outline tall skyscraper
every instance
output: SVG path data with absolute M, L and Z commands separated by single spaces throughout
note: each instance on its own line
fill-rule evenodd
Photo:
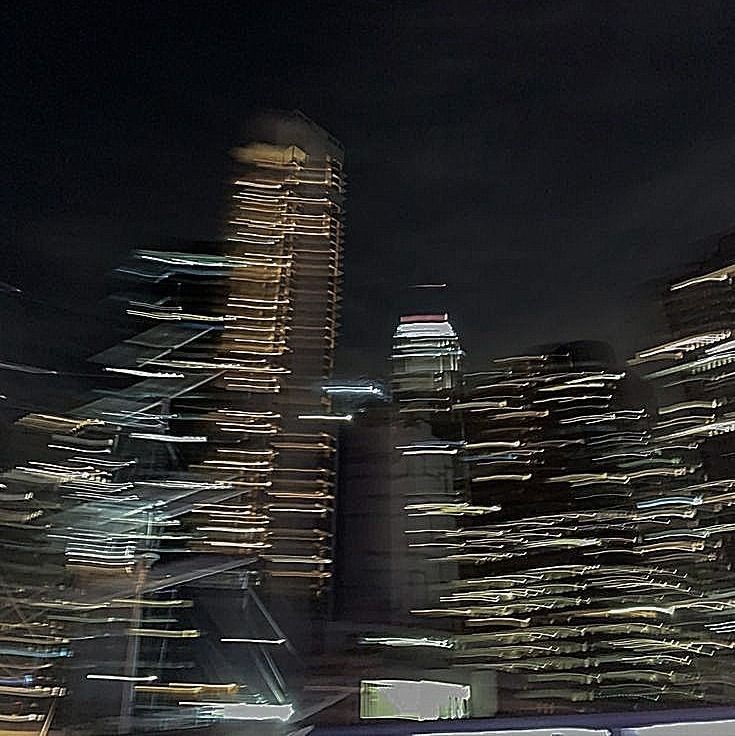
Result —
M 385 625 L 411 622 L 410 609 L 426 605 L 432 588 L 444 574 L 444 566 L 428 563 L 425 556 L 409 546 L 417 514 L 406 506 L 451 503 L 456 494 L 453 456 L 458 450 L 449 448 L 457 429 L 451 422 L 451 402 L 460 384 L 463 355 L 458 337 L 445 314 L 402 316 L 394 332 L 391 359 L 392 401 L 355 412 L 353 423 L 344 430 L 340 461 L 341 515 L 344 555 L 342 562 L 340 613 L 353 621 Z
M 171 726 L 226 719 L 279 722 L 291 718 L 298 703 L 281 676 L 279 664 L 293 649 L 290 633 L 306 647 L 329 591 L 333 554 L 335 419 L 321 387 L 331 374 L 338 316 L 344 190 L 341 147 L 325 132 L 299 113 L 269 114 L 257 122 L 255 142 L 233 152 L 237 168 L 224 241 L 137 252 L 118 272 L 126 280 L 126 311 L 139 327 L 139 333 L 92 359 L 104 367 L 105 380 L 97 398 L 58 417 L 32 413 L 20 424 L 47 434 L 47 457 L 25 463 L 2 475 L 0 524 L 11 531 L 2 580 L 3 626 L 19 634 L 19 647 L 0 655 L 0 662 L 20 671 L 18 682 L 0 700 L 27 698 L 16 714 L 50 726 L 58 700 L 70 691 L 69 705 L 59 701 L 67 724 L 94 717 L 109 730 L 116 718 L 120 733 L 144 728 L 164 717 Z M 288 618 L 287 634 L 278 624 L 279 612 Z
M 332 373 L 339 315 L 345 192 L 342 147 L 335 139 L 301 113 L 263 113 L 250 125 L 255 142 L 232 150 L 236 173 L 233 183 L 225 232 L 229 253 L 243 263 L 228 280 L 227 317 L 217 354 L 223 359 L 249 363 L 251 370 L 228 379 L 226 389 L 248 397 L 239 401 L 244 406 L 259 398 L 273 413 L 277 429 L 272 442 L 273 471 L 266 495 L 271 523 L 267 560 L 267 582 L 288 592 L 306 586 L 319 596 L 328 588 L 332 568 L 335 434 L 329 417 L 330 399 L 320 390 Z
M 262 355 L 263 334 L 273 324 L 275 328 L 270 354 L 289 370 L 279 392 L 284 405 L 309 408 L 318 403 L 314 390 L 331 375 L 338 325 L 343 241 L 345 180 L 343 170 L 343 150 L 339 143 L 321 128 L 299 113 L 265 113 L 252 126 L 258 142 L 232 150 L 236 173 L 232 189 L 226 235 L 233 254 L 244 258 L 265 256 L 280 267 L 280 278 L 266 287 L 261 279 L 246 278 L 247 269 L 231 281 L 231 300 L 247 303 L 228 335 L 236 342 L 227 346 L 241 355 L 250 347 L 255 355 Z M 263 313 L 258 300 L 267 299 L 269 314 Z

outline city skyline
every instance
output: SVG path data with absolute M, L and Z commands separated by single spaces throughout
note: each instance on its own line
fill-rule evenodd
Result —
M 130 736 L 156 733 L 243 736 L 454 733 L 475 729 L 500 736 L 525 727 L 545 736 L 669 736 L 735 733 L 735 172 L 735 14 L 717 1 L 609 5 L 561 0 L 357 3 L 255 2 L 251 5 L 108 4 L 11 13 L 8 66 L 18 91 L 9 97 L 8 184 L 0 209 L 7 244 L 0 253 L 0 508 L 0 732 L 9 736 Z

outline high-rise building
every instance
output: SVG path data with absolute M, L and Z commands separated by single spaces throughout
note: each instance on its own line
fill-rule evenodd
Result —
M 335 139 L 300 113 L 264 113 L 253 126 L 258 142 L 232 150 L 236 173 L 231 192 L 229 217 L 225 232 L 232 254 L 246 259 L 267 257 L 271 263 L 279 265 L 279 278 L 269 281 L 251 277 L 248 264 L 230 280 L 230 304 L 238 318 L 225 333 L 225 347 L 238 355 L 264 356 L 264 337 L 271 341 L 267 355 L 289 371 L 280 383 L 280 403 L 295 412 L 320 404 L 317 388 L 331 375 L 338 327 L 344 223 L 345 182 L 342 147 Z
M 735 275 L 735 232 L 720 237 L 713 252 L 701 262 L 691 267 L 688 271 L 664 286 L 661 296 L 667 327 L 667 333 L 670 339 L 679 339 L 703 332 L 731 328 L 735 317 L 735 291 L 732 286 Z
M 355 412 L 353 422 L 344 428 L 340 450 L 340 532 L 343 538 L 344 558 L 341 565 L 339 614 L 353 621 L 385 625 L 411 622 L 410 610 L 425 604 L 444 573 L 443 567 L 428 563 L 425 556 L 410 547 L 411 532 L 424 508 L 414 511 L 406 506 L 451 503 L 456 494 L 453 459 L 457 427 L 452 424 L 450 411 L 452 400 L 461 383 L 462 352 L 457 334 L 445 314 L 402 316 L 393 336 L 391 371 L 392 401 Z
M 0 663 L 19 671 L 17 690 L 0 694 L 12 711 L 14 696 L 27 698 L 17 715 L 48 726 L 67 687 L 73 696 L 60 706 L 68 723 L 116 716 L 120 733 L 165 723 L 172 727 L 220 719 L 280 722 L 291 718 L 300 705 L 283 681 L 280 664 L 297 645 L 309 646 L 330 587 L 333 558 L 335 424 L 339 422 L 322 387 L 331 374 L 338 316 L 344 194 L 341 147 L 325 132 L 299 113 L 269 114 L 258 121 L 256 141 L 233 152 L 237 168 L 225 241 L 138 252 L 119 272 L 126 280 L 125 308 L 141 332 L 93 358 L 105 375 L 98 398 L 61 416 L 31 414 L 20 424 L 47 434 L 47 457 L 25 463 L 3 474 L 0 522 L 8 531 L 2 589 L 6 604 L 3 625 L 19 634 L 18 646 L 0 655 Z M 287 620 L 286 631 L 277 623 L 282 612 Z
M 398 402 L 399 410 L 407 418 L 412 417 L 432 422 L 451 411 L 451 398 L 460 385 L 463 355 L 458 338 L 446 314 L 422 314 L 401 317 L 393 338 L 391 382 L 394 399 Z
M 711 256 L 679 277 L 664 285 L 661 296 L 666 328 L 658 343 L 639 352 L 631 362 L 656 389 L 661 417 L 658 425 L 663 435 L 675 436 L 684 441 L 695 442 L 708 479 L 735 477 L 735 466 L 732 461 L 735 450 L 735 412 L 732 405 L 735 400 L 735 372 L 731 369 L 735 359 L 735 287 L 735 234 L 721 238 L 715 251 Z
M 261 466 L 270 471 L 261 477 L 267 485 L 263 494 L 269 513 L 269 552 L 265 554 L 267 587 L 324 595 L 330 584 L 332 559 L 335 437 L 329 417 L 329 399 L 319 389 L 332 374 L 340 297 L 344 203 L 343 150 L 337 141 L 301 113 L 264 113 L 250 124 L 254 142 L 232 151 L 236 171 L 228 207 L 226 252 L 237 264 L 227 279 L 224 310 L 226 321 L 218 336 L 217 359 L 238 366 L 223 377 L 228 407 L 250 409 L 259 406 L 270 415 L 274 433 L 261 451 Z

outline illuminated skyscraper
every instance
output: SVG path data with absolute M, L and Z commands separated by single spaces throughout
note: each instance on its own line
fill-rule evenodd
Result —
M 342 236 L 342 152 L 330 136 L 298 113 L 267 116 L 258 123 L 259 141 L 234 151 L 237 168 L 225 242 L 189 243 L 174 249 L 140 250 L 118 272 L 127 280 L 126 313 L 137 321 L 138 334 L 92 358 L 105 372 L 97 398 L 60 416 L 30 414 L 20 424 L 47 435 L 47 455 L 3 473 L 0 521 L 7 542 L 0 588 L 4 604 L 1 625 L 19 633 L 19 647 L 0 655 L 0 664 L 21 672 L 10 692 L 0 694 L 0 711 L 10 714 L 15 697 L 25 697 L 24 707 L 11 713 L 47 728 L 60 710 L 67 725 L 93 718 L 99 727 L 126 733 L 165 720 L 169 727 L 222 719 L 275 722 L 292 718 L 297 701 L 278 670 L 293 649 L 288 633 L 306 646 L 328 592 L 332 573 L 335 432 L 329 397 L 320 390 L 331 374 L 337 324 Z M 183 683 L 205 683 L 192 688 L 219 705 L 178 698 L 193 689 Z M 283 611 L 289 624 L 285 633 L 275 621 Z
M 658 344 L 639 352 L 632 361 L 653 385 L 661 405 L 659 427 L 663 436 L 671 435 L 683 441 L 696 443 L 708 478 L 732 478 L 735 474 L 732 458 L 735 451 L 735 413 L 732 408 L 735 397 L 735 340 L 735 235 L 731 234 L 720 239 L 716 251 L 701 264 L 664 286 L 661 300 L 666 321 L 666 330 Z
M 446 314 L 402 316 L 393 337 L 392 372 L 392 392 L 402 414 L 433 421 L 437 414 L 448 413 L 451 408 L 451 399 L 460 382 L 463 355 L 458 338 Z
M 259 396 L 274 414 L 277 431 L 272 444 L 273 471 L 267 496 L 271 522 L 267 577 L 271 587 L 283 579 L 289 592 L 303 583 L 319 594 L 331 577 L 335 435 L 331 421 L 323 418 L 329 412 L 330 401 L 319 389 L 331 377 L 339 315 L 345 185 L 342 147 L 334 138 L 300 113 L 264 113 L 250 125 L 255 142 L 233 150 L 236 172 L 232 188 L 226 232 L 229 253 L 243 262 L 228 279 L 227 317 L 218 352 L 222 359 L 252 364 L 251 372 L 227 379 L 226 390 L 244 394 L 243 406 Z
M 271 362 L 289 371 L 279 385 L 279 404 L 296 409 L 310 409 L 321 402 L 314 390 L 331 375 L 337 331 L 342 256 L 344 197 L 343 152 L 339 142 L 299 113 L 263 115 L 253 127 L 259 141 L 232 151 L 237 171 L 233 186 L 226 236 L 234 256 L 267 260 L 276 269 L 271 278 L 253 273 L 247 260 L 242 271 L 230 279 L 230 303 L 236 319 L 225 333 L 225 348 L 240 356 L 268 357 Z
M 449 503 L 456 500 L 454 460 L 458 427 L 452 423 L 450 413 L 451 401 L 460 385 L 463 354 L 458 337 L 445 314 L 402 317 L 395 331 L 391 359 L 392 401 L 355 412 L 353 424 L 344 428 L 340 459 L 340 495 L 342 547 L 340 613 L 353 621 L 377 624 L 412 623 L 411 609 L 428 605 L 431 586 L 442 580 L 448 566 L 427 562 L 425 555 L 409 547 L 418 514 L 405 507 L 412 505 Z

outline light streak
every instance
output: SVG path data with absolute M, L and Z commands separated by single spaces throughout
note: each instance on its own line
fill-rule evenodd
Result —
M 92 680 L 96 680 L 115 681 L 131 683 L 147 683 L 154 682 L 159 678 L 155 675 L 141 676 L 127 676 L 107 674 L 87 674 L 85 679 Z

